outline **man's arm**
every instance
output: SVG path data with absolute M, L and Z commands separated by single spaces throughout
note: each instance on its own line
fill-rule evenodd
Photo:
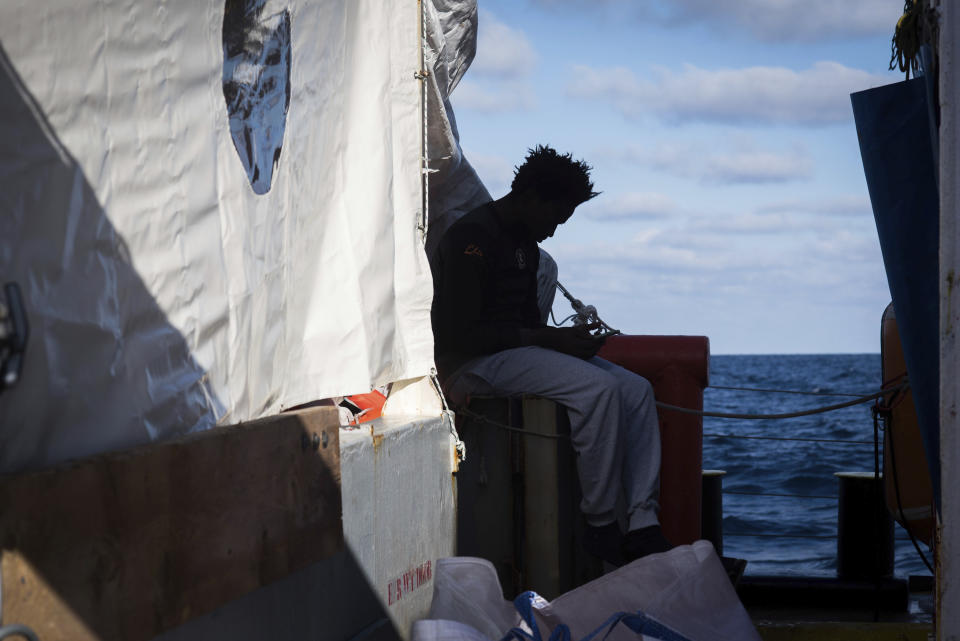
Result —
M 597 327 L 580 325 L 569 327 L 553 327 L 547 326 L 538 328 L 521 330 L 522 340 L 525 344 L 539 346 L 561 352 L 579 358 L 587 359 L 595 356 L 606 339 L 592 336 L 589 331 Z

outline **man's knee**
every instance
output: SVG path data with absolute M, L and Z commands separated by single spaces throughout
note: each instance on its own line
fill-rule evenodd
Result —
M 622 382 L 617 376 L 610 372 L 599 368 L 594 368 L 591 372 L 590 383 L 596 390 L 598 394 L 610 394 L 619 396 L 623 388 Z
M 632 372 L 627 371 L 625 375 L 617 377 L 621 393 L 633 398 L 644 399 L 653 397 L 653 385 L 645 378 Z

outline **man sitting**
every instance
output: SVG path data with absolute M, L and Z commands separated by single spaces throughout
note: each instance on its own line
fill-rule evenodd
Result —
M 553 400 L 567 409 L 583 497 L 581 508 L 587 522 L 586 551 L 616 565 L 672 547 L 662 534 L 657 517 L 660 455 L 659 430 L 652 387 L 646 379 L 596 356 L 604 340 L 590 334 L 591 327 L 550 327 L 543 324 L 537 302 L 538 245 L 570 218 L 577 206 L 597 195 L 589 176 L 590 167 L 545 145 L 531 149 L 523 164 L 517 168 L 509 193 L 466 214 L 445 232 L 433 262 L 435 292 L 432 313 L 437 366 L 447 394 L 456 405 L 465 402 L 468 395 L 512 396 L 530 394 Z M 627 507 L 627 534 L 621 534 L 615 510 L 621 494 Z

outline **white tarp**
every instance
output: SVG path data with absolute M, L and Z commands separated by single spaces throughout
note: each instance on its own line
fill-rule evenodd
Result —
M 366 391 L 378 384 L 427 374 L 432 366 L 431 282 L 416 223 L 421 212 L 418 4 L 412 0 L 148 0 L 136 3 L 95 0 L 7 0 L 0 7 L 0 281 L 17 281 L 23 289 L 32 332 L 20 385 L 0 395 L 0 472 L 10 472 L 273 413 L 313 399 Z M 261 130 L 259 139 L 250 139 L 228 115 L 223 79 L 257 82 L 257 60 L 274 56 L 289 68 L 289 106 L 283 132 Z M 259 30 L 274 35 L 270 50 L 253 48 L 224 68 L 224 6 L 259 5 Z M 243 157 L 270 172 L 270 150 L 280 139 L 283 148 L 270 178 L 248 176 Z M 281 110 L 271 101 L 263 117 L 271 122 Z M 285 73 L 265 74 L 259 81 L 285 82 Z
M 425 4 L 426 16 L 427 65 L 432 69 L 427 92 L 429 131 L 428 143 L 431 174 L 429 188 L 430 233 L 427 242 L 427 253 L 432 254 L 446 229 L 468 211 L 491 200 L 491 196 L 462 152 L 450 96 L 469 67 L 476 52 L 478 17 L 476 0 L 434 0 Z

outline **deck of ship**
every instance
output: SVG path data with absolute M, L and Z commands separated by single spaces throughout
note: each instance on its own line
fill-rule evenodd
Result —
M 762 639 L 767 641 L 926 641 L 933 638 L 932 612 L 933 608 L 933 592 L 911 592 L 909 599 L 909 606 L 906 612 L 881 611 L 875 622 L 875 613 L 872 609 L 791 607 L 747 607 Z

